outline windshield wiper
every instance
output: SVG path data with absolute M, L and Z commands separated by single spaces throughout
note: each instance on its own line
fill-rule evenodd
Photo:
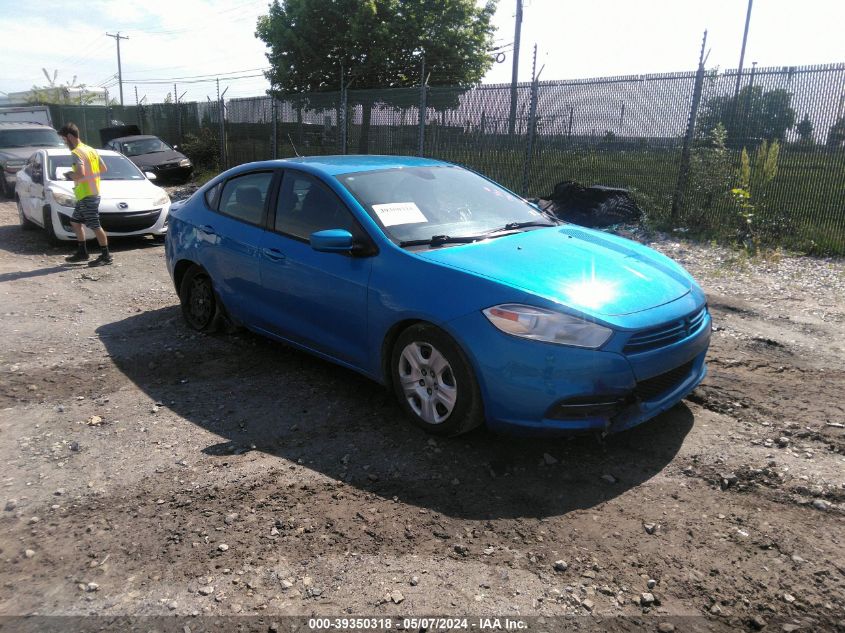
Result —
M 498 228 L 487 231 L 483 234 L 485 236 L 498 233 L 510 231 L 515 231 L 523 228 L 534 227 L 550 227 L 560 225 L 547 220 L 533 220 L 535 221 L 516 222 L 512 222 Z
M 483 239 L 483 236 L 479 235 L 458 236 L 440 235 L 435 235 L 430 238 L 424 239 L 402 241 L 398 244 L 402 247 L 424 245 L 439 246 L 444 244 L 459 243 L 471 243 Z

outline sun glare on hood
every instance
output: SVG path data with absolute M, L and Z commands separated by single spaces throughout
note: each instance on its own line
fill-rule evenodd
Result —
M 598 309 L 615 300 L 618 296 L 618 283 L 611 281 L 596 278 L 594 261 L 589 275 L 576 282 L 566 284 L 563 288 L 563 294 L 571 303 L 590 309 Z

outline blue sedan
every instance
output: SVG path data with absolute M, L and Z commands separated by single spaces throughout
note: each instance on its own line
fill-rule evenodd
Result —
M 492 429 L 555 434 L 590 431 L 608 434 L 633 427 L 674 406 L 703 380 L 711 327 L 704 294 L 689 274 L 673 260 L 637 243 L 556 220 L 494 182 L 456 165 L 422 158 L 383 156 L 333 156 L 271 161 L 241 165 L 217 176 L 171 214 L 165 256 L 188 325 L 207 332 L 228 321 L 353 369 L 392 389 L 412 422 L 434 434 L 455 435 L 485 424 Z

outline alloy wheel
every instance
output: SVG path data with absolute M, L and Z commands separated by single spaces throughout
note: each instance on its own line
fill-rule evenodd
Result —
M 408 404 L 421 420 L 432 425 L 440 424 L 448 419 L 455 407 L 458 395 L 456 379 L 451 366 L 445 356 L 430 343 L 415 341 L 406 345 L 399 356 L 398 371 L 402 391 Z

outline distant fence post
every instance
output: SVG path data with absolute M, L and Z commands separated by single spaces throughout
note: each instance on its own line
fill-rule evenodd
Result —
M 272 156 L 274 160 L 278 158 L 277 137 L 277 106 L 276 97 L 274 92 L 271 88 L 271 106 L 272 128 L 272 140 L 271 144 Z
M 536 67 L 537 47 L 535 43 L 534 50 L 534 59 L 532 71 L 532 80 L 528 127 L 527 134 L 526 148 L 523 166 L 523 174 L 521 195 L 525 197 L 528 191 L 530 167 L 533 155 L 536 127 L 536 117 L 538 94 L 539 73 L 535 73 Z
M 426 112 L 427 107 L 426 100 L 425 57 L 423 54 L 421 64 L 420 93 L 419 120 L 418 149 L 418 156 L 424 156 Z
M 705 29 L 702 43 L 699 64 L 695 78 L 692 101 L 687 129 L 684 139 L 677 182 L 673 197 L 671 212 L 671 217 L 676 219 L 683 204 L 690 168 L 691 146 L 695 130 L 696 119 L 702 93 L 704 74 L 704 54 L 707 36 L 707 32 Z

